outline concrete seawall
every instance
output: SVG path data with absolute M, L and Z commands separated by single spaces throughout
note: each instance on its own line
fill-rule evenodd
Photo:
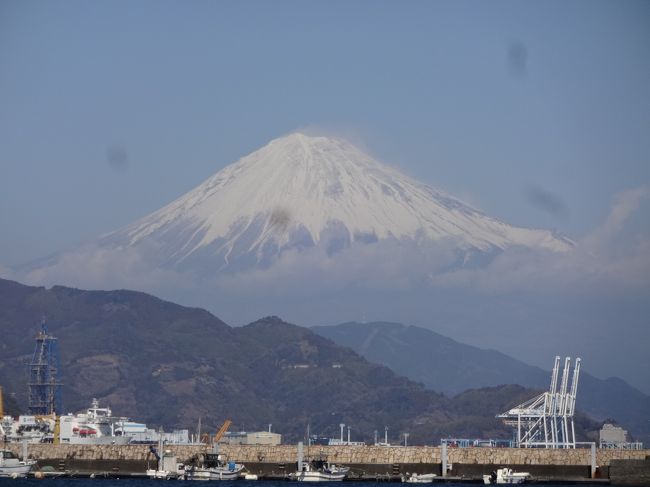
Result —
M 541 479 L 589 479 L 592 473 L 592 453 L 590 449 L 556 449 L 472 448 L 449 448 L 447 452 L 448 475 L 456 477 L 477 478 L 501 466 L 510 466 L 518 470 L 524 470 Z M 442 447 L 312 446 L 308 452 L 311 457 L 323 456 L 334 462 L 351 466 L 351 476 L 387 475 L 394 476 L 410 472 L 442 474 Z M 58 470 L 109 472 L 144 472 L 148 461 L 154 461 L 147 445 L 69 445 L 27 444 L 29 456 L 37 460 L 40 466 L 51 466 Z M 249 471 L 262 474 L 280 476 L 294 471 L 297 454 L 297 445 L 262 446 L 248 445 L 222 445 L 219 450 L 230 459 L 245 463 Z M 644 479 L 650 464 L 650 450 L 628 450 L 596 449 L 597 477 L 610 478 L 610 465 L 617 482 L 623 482 L 643 484 L 637 477 Z M 193 445 L 169 445 L 164 448 L 176 455 L 179 461 L 186 462 L 196 455 L 212 450 L 209 446 Z M 22 444 L 6 445 L 18 455 L 22 454 Z
M 527 449 L 505 448 L 451 448 L 447 449 L 449 463 L 465 464 L 570 465 L 591 465 L 591 451 L 587 449 Z M 312 446 L 309 452 L 311 456 L 322 454 L 332 461 L 339 463 L 377 464 L 396 464 L 441 463 L 441 447 L 323 446 Z M 123 460 L 146 461 L 150 455 L 148 445 L 72 445 L 28 444 L 28 454 L 34 459 Z M 297 460 L 297 445 L 262 446 L 250 445 L 222 445 L 219 450 L 229 458 L 243 462 L 291 463 Z M 609 466 L 612 460 L 643 460 L 650 455 L 650 450 L 630 450 L 596 449 L 596 463 L 600 466 Z M 210 451 L 210 447 L 197 445 L 169 445 L 164 448 L 170 450 L 182 461 L 187 460 L 198 453 Z M 20 456 L 21 444 L 11 444 L 6 446 Z

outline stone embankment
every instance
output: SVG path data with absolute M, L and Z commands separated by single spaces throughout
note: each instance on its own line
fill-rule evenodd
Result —
M 447 463 L 452 464 L 516 465 L 553 465 L 582 466 L 591 464 L 591 449 L 554 449 L 478 448 L 449 448 L 447 450 Z M 309 451 L 309 456 L 323 456 L 336 463 L 353 464 L 440 464 L 442 460 L 441 447 L 323 446 L 312 446 Z M 71 445 L 29 444 L 28 449 L 29 456 L 35 459 L 114 460 L 146 461 L 152 457 L 147 445 Z M 297 445 L 264 446 L 258 445 L 221 445 L 219 451 L 231 459 L 246 463 L 294 463 L 297 458 Z M 612 460 L 645 460 L 650 454 L 650 450 L 630 450 L 596 449 L 596 464 L 601 467 L 610 465 Z M 180 461 L 185 461 L 202 452 L 211 451 L 210 447 L 195 445 L 169 445 L 164 448 L 175 454 Z M 19 444 L 6 445 L 20 456 L 23 447 Z M 307 454 L 306 446 L 303 453 Z
M 302 452 L 309 458 L 321 457 L 350 467 L 349 477 L 355 479 L 398 479 L 405 473 L 431 473 L 457 480 L 477 480 L 501 466 L 509 466 L 518 471 L 528 471 L 536 479 L 544 481 L 578 481 L 595 478 L 616 483 L 627 483 L 633 485 L 646 485 L 650 475 L 650 450 L 572 449 L 454 448 L 445 448 L 438 447 L 313 446 L 309 450 L 305 447 Z M 73 474 L 92 473 L 109 473 L 115 475 L 142 475 L 149 465 L 155 466 L 154 457 L 147 445 L 68 445 L 33 444 L 25 445 L 28 456 L 37 460 L 40 467 L 51 467 L 59 471 Z M 258 474 L 263 478 L 283 478 L 296 471 L 297 445 L 262 446 L 250 445 L 222 445 L 219 450 L 229 459 L 244 463 L 249 472 Z M 187 462 L 201 453 L 211 451 L 211 447 L 200 445 L 166 445 L 165 449 L 175 455 L 179 462 Z M 13 444 L 6 446 L 22 457 L 23 445 Z

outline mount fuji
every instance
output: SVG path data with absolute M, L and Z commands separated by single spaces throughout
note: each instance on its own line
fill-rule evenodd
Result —
M 197 187 L 161 209 L 100 239 L 99 247 L 113 249 L 145 248 L 162 267 L 178 270 L 196 269 L 202 273 L 233 273 L 254 268 L 268 268 L 287 251 L 301 251 L 314 247 L 321 247 L 329 257 L 346 248 L 386 241 L 420 246 L 443 241 L 452 242 L 460 258 L 465 260 L 471 255 L 491 253 L 515 246 L 562 252 L 574 246 L 571 241 L 550 231 L 515 227 L 488 216 L 444 192 L 425 185 L 374 159 L 346 141 L 335 138 L 294 133 L 271 141 L 267 145 L 221 170 Z

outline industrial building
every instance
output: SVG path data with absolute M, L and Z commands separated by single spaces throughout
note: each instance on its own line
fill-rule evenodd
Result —
M 267 445 L 272 446 L 281 444 L 282 435 L 280 434 L 267 431 L 247 432 L 239 431 L 241 432 L 227 432 L 219 442 L 232 445 Z

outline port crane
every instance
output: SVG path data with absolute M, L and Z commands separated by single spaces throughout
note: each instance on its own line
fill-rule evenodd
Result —
M 531 399 L 497 416 L 507 425 L 514 427 L 517 433 L 517 446 L 525 448 L 576 448 L 574 418 L 581 359 L 576 359 L 571 380 L 569 379 L 571 366 L 571 357 L 566 357 L 560 383 L 558 379 L 560 370 L 560 357 L 556 355 L 549 391 Z

